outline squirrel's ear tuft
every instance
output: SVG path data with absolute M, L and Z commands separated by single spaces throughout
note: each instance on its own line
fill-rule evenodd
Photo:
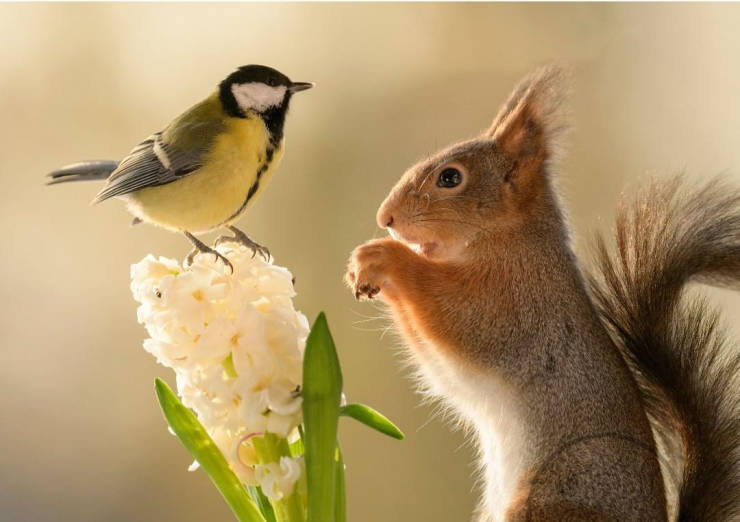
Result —
M 554 66 L 548 66 L 539 69 L 520 83 L 494 119 L 490 128 L 484 133 L 484 137 L 492 139 L 498 143 L 502 151 L 514 161 L 538 158 L 549 163 L 558 156 L 561 141 L 567 129 L 567 119 L 564 107 L 564 101 L 567 96 L 568 75 L 564 69 Z

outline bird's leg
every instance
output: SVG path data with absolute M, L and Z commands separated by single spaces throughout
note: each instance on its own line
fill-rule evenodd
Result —
M 184 231 L 184 234 L 193 245 L 194 249 L 185 257 L 185 265 L 189 267 L 192 263 L 195 256 L 200 253 L 206 253 L 213 254 L 217 260 L 221 260 L 225 265 L 229 267 L 233 274 L 233 266 L 227 258 L 215 250 L 209 247 L 199 240 L 189 232 Z
M 234 236 L 221 236 L 216 240 L 215 245 L 217 246 L 225 242 L 236 242 L 241 244 L 252 250 L 253 254 L 252 257 L 258 253 L 268 262 L 270 258 L 270 253 L 268 249 L 252 240 L 243 232 L 234 226 L 228 224 L 226 228 L 227 228 L 234 233 Z

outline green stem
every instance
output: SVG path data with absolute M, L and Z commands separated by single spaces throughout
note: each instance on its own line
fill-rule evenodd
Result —
M 298 495 L 294 491 L 290 496 L 281 498 L 281 500 L 272 502 L 276 518 L 276 522 L 301 522 L 305 521 L 305 515 Z
M 286 439 L 267 432 L 264 436 L 253 438 L 253 443 L 257 454 L 258 462 L 262 464 L 275 462 L 279 462 L 281 457 L 290 455 L 289 445 Z M 275 514 L 276 522 L 305 522 L 305 513 L 299 496 L 295 491 L 295 485 L 294 490 L 290 495 L 285 495 L 282 499 L 275 501 L 271 501 Z
M 275 462 L 279 462 L 281 456 L 290 456 L 287 440 L 272 433 L 266 433 L 263 435 L 252 439 L 253 444 L 256 451 L 259 463 L 264 464 Z

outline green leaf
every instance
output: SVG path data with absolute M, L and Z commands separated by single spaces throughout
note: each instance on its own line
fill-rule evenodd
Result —
M 267 522 L 276 522 L 276 520 L 273 508 L 268 499 L 264 494 L 259 486 L 248 486 L 247 491 L 252 499 L 259 508 L 266 521 Z
M 304 437 L 306 472 L 308 496 L 307 507 L 308 522 L 335 522 L 336 473 L 335 454 L 342 382 L 342 377 L 335 346 L 323 311 L 317 318 L 307 339 L 303 367 L 302 405 L 305 430 Z
M 403 432 L 382 414 L 370 407 L 362 404 L 350 404 L 340 408 L 340 415 L 353 418 L 365 425 L 391 437 L 400 440 L 404 438 Z
M 192 412 L 182 404 L 165 382 L 160 379 L 155 379 L 156 394 L 165 417 L 170 426 L 182 443 L 204 470 L 227 502 L 239 521 L 244 522 L 266 522 L 256 506 L 251 500 L 241 483 L 229 466 L 221 452 Z
M 335 522 L 346 522 L 346 500 L 344 464 L 341 449 L 337 444 L 335 455 L 336 474 L 335 505 Z

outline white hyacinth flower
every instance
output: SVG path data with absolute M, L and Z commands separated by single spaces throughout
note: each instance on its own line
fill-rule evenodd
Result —
M 276 500 L 280 500 L 284 495 L 285 491 L 292 491 L 294 485 L 302 473 L 303 459 L 296 459 L 288 457 L 281 457 L 279 462 L 274 462 L 257 467 L 256 472 L 256 476 L 262 490 L 267 497 Z
M 295 295 L 291 274 L 287 269 L 273 265 L 240 245 L 228 243 L 217 248 L 233 265 L 233 273 L 212 255 L 202 254 L 195 257 L 192 266 L 185 268 L 176 260 L 149 255 L 131 267 L 131 289 L 134 297 L 140 304 L 136 315 L 151 336 L 144 341 L 144 349 L 155 356 L 158 362 L 176 371 L 177 389 L 183 403 L 194 411 L 235 472 L 245 484 L 262 486 L 265 495 L 275 500 L 291 494 L 302 469 L 302 458 L 281 457 L 280 461 L 261 464 L 249 457 L 251 445 L 247 438 L 256 434 L 272 433 L 285 438 L 301 423 L 301 398 L 299 394 L 304 349 L 309 326 L 305 316 L 294 308 L 292 299 Z

